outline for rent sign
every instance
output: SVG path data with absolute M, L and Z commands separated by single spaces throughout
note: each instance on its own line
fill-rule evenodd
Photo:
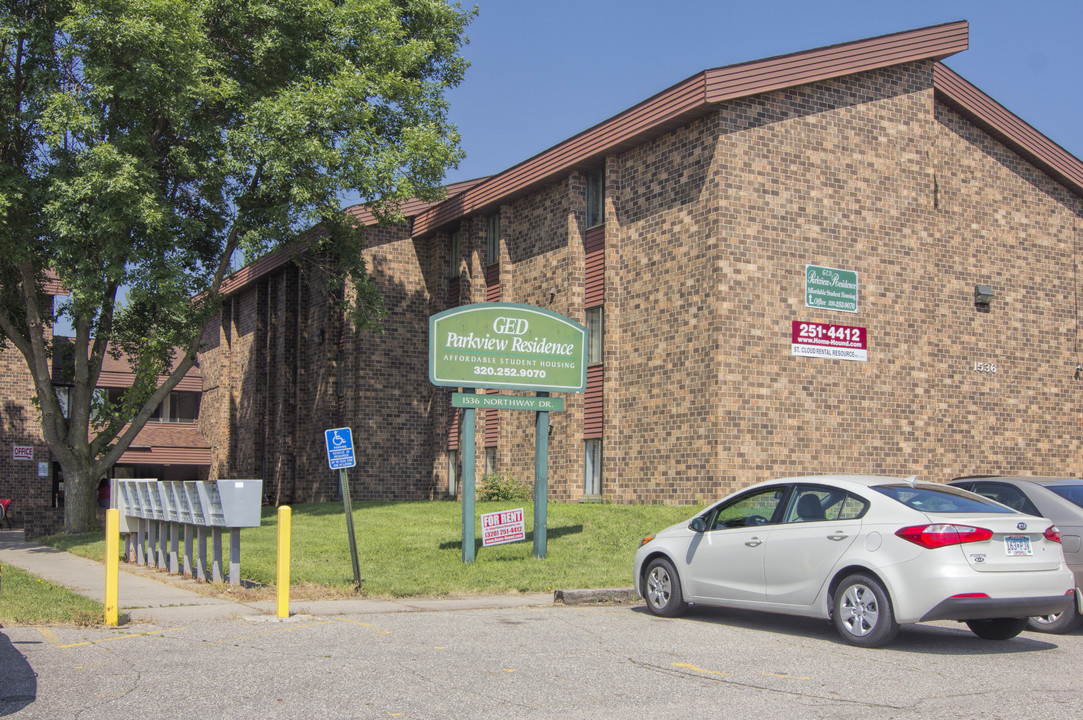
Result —
M 813 322 L 792 321 L 791 339 L 792 343 L 792 355 L 798 356 L 859 361 L 867 361 L 867 329 L 862 327 L 845 326 Z
M 430 317 L 429 356 L 430 381 L 435 385 L 448 387 L 503 388 L 547 392 L 584 392 L 586 385 L 586 327 L 550 311 L 531 306 L 508 303 L 483 303 L 454 308 Z
M 483 546 L 495 545 L 525 540 L 525 530 L 523 508 L 485 514 L 481 514 L 481 520 L 483 536 Z

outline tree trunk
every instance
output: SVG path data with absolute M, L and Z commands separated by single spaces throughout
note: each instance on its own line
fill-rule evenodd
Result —
M 64 469 L 65 493 L 65 531 L 69 533 L 80 533 L 92 530 L 97 523 L 97 486 L 99 479 L 91 476 L 87 469 L 83 468 L 73 471 Z

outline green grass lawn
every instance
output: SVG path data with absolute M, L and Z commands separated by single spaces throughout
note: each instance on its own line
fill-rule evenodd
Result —
M 476 560 L 470 565 L 462 563 L 460 503 L 438 500 L 434 502 L 354 502 L 353 515 L 364 595 L 373 596 L 445 595 L 541 591 L 630 586 L 633 557 L 641 537 L 692 516 L 698 507 L 548 504 L 547 557 L 539 560 L 533 556 L 533 504 L 521 501 L 477 502 L 477 514 L 522 507 L 526 523 L 527 541 L 482 548 L 480 522 L 476 521 Z M 292 506 L 291 585 L 308 583 L 335 588 L 348 588 L 354 583 L 342 503 L 315 503 Z M 269 585 L 275 583 L 276 565 L 277 509 L 264 507 L 261 526 L 241 531 L 241 577 Z M 104 538 L 101 532 L 71 536 L 59 535 L 46 539 L 47 544 L 101 561 L 104 556 Z
M 99 603 L 72 592 L 65 588 L 39 578 L 11 565 L 5 564 L 0 567 L 0 625 L 59 624 L 93 625 L 102 622 L 104 615 L 103 606 Z

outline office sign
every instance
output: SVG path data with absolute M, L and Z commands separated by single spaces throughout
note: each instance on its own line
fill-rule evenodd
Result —
M 819 309 L 834 310 L 856 313 L 858 309 L 858 272 L 812 265 L 806 265 L 805 271 L 806 283 L 805 295 L 806 307 Z
M 845 326 L 813 322 L 793 321 L 791 335 L 792 355 L 796 356 L 857 361 L 867 361 L 867 329 L 862 327 Z
M 429 379 L 436 386 L 506 389 L 546 392 L 584 392 L 586 385 L 587 330 L 584 326 L 554 312 L 531 306 L 509 303 L 482 303 L 453 308 L 430 317 L 429 350 Z
M 13 446 L 13 460 L 18 461 L 33 461 L 33 452 L 34 448 L 31 446 Z

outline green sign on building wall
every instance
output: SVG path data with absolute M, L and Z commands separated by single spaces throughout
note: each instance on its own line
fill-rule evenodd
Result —
M 812 308 L 843 311 L 854 313 L 858 312 L 858 272 L 812 265 L 806 265 L 806 307 Z
M 429 350 L 430 382 L 439 386 L 528 390 L 542 392 L 583 392 L 586 387 L 586 327 L 556 313 L 532 306 L 510 303 L 481 303 L 451 309 L 430 317 Z

